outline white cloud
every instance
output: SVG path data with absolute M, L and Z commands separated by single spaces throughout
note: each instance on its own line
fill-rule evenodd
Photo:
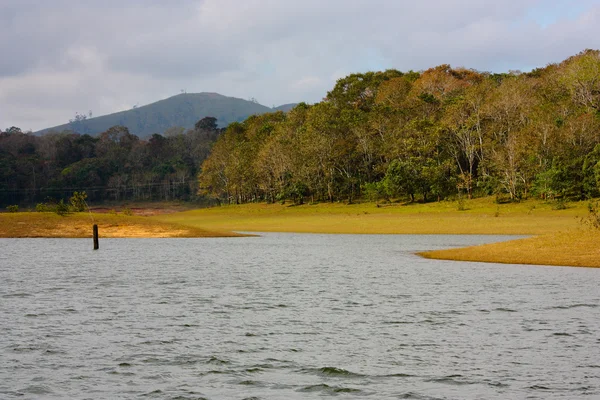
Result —
M 315 87 L 321 84 L 321 79 L 317 77 L 313 76 L 306 76 L 292 83 L 291 87 L 296 89 L 300 89 L 300 90 L 306 87 Z
M 484 70 L 526 69 L 557 62 L 586 48 L 600 48 L 600 7 L 596 1 L 582 0 L 576 12 L 565 15 L 556 12 L 565 7 L 565 0 L 509 0 L 500 2 L 485 0 L 430 0 L 426 2 L 377 0 L 177 0 L 166 2 L 155 0 L 104 1 L 82 0 L 3 0 L 0 6 L 0 23 L 3 29 L 0 39 L 0 127 L 14 125 L 35 130 L 67 122 L 76 113 L 91 110 L 98 115 L 152 102 L 178 93 L 182 89 L 192 92 L 211 91 L 242 98 L 254 97 L 266 105 L 303 101 L 312 102 L 321 100 L 337 79 L 350 73 L 376 69 L 420 70 L 444 63 Z

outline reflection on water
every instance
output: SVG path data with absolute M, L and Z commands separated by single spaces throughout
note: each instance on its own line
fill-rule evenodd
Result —
M 307 399 L 331 396 L 385 398 L 443 399 L 520 398 L 545 399 L 600 398 L 600 269 L 520 266 L 426 260 L 412 254 L 416 251 L 501 240 L 506 238 L 461 236 L 267 234 L 262 237 L 226 239 L 103 239 L 100 251 L 92 251 L 91 239 L 1 239 L 0 249 L 0 398 L 62 398 Z

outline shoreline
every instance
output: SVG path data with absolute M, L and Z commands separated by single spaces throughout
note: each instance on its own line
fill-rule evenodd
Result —
M 22 212 L 18 213 L 0 213 L 0 238 L 92 238 L 92 224 L 97 224 L 99 228 L 100 238 L 176 238 L 207 237 L 242 237 L 246 235 L 220 230 L 209 230 L 196 227 L 158 221 L 145 217 L 107 214 L 74 213 L 63 216 L 48 212 L 41 213 L 35 212 Z
M 600 268 L 600 233 L 582 229 L 568 232 L 562 232 L 482 245 L 451 249 L 427 251 L 416 253 L 424 258 L 466 262 L 487 262 L 503 264 L 521 264 L 525 265 Z
M 528 236 L 514 240 L 465 248 L 420 252 L 420 256 L 437 259 L 539 265 L 600 267 L 600 254 L 593 251 L 600 242 L 600 231 L 587 231 L 579 221 L 587 215 L 587 202 L 569 203 L 566 209 L 555 209 L 554 203 L 537 200 L 527 200 L 520 203 L 497 204 L 492 198 L 479 198 L 465 201 L 465 209 L 459 211 L 457 201 L 446 201 L 422 204 L 391 204 L 383 206 L 372 203 L 347 204 L 325 203 L 291 206 L 264 203 L 223 206 L 153 217 L 160 220 L 229 231 L 262 232 L 284 232 L 328 234 L 420 234 L 505 235 Z
M 579 222 L 587 210 L 584 202 L 575 203 L 565 210 L 554 210 L 551 204 L 537 200 L 499 205 L 487 198 L 468 200 L 466 210 L 458 211 L 456 202 L 377 206 L 374 202 L 349 205 L 337 203 L 291 206 L 259 203 L 186 210 L 168 213 L 154 212 L 147 216 L 130 216 L 112 213 L 95 213 L 90 215 L 99 226 L 101 238 L 239 237 L 251 235 L 235 232 L 276 232 L 334 234 L 490 235 L 516 235 L 530 237 L 470 247 L 418 252 L 421 257 L 446 260 L 557 266 L 600 267 L 600 231 L 585 230 Z M 91 220 L 89 213 L 75 213 L 62 217 L 52 213 L 0 213 L 0 238 L 91 238 Z

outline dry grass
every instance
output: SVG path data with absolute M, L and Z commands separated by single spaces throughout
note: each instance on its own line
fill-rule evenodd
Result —
M 208 208 L 152 217 L 161 221 L 219 230 L 330 233 L 386 234 L 540 234 L 577 228 L 579 224 L 577 216 L 584 216 L 587 211 L 584 203 L 578 203 L 565 210 L 553 210 L 551 205 L 536 201 L 532 201 L 515 204 L 496 205 L 491 199 L 478 199 L 467 202 L 467 211 L 457 211 L 457 202 L 448 202 L 378 207 L 373 203 L 346 205 L 339 203 L 295 206 L 256 204 Z
M 94 223 L 98 224 L 100 237 L 113 238 L 156 238 L 179 237 L 212 237 L 241 236 L 235 233 L 216 231 L 211 231 L 195 227 L 158 221 L 142 217 L 118 215 L 78 213 L 62 216 L 52 213 L 41 213 L 26 212 L 22 213 L 0 213 L 0 238 L 34 238 L 38 237 L 83 238 L 92 238 L 92 227 Z
M 96 213 L 122 213 L 127 209 L 132 215 L 143 216 L 148 216 L 168 214 L 185 211 L 196 208 L 193 204 L 179 201 L 164 201 L 159 203 L 153 202 L 107 202 L 100 206 L 91 206 L 91 212 Z
M 372 203 L 351 205 L 337 204 L 326 204 L 295 206 L 256 204 L 209 208 L 153 217 L 162 221 L 219 230 L 330 233 L 383 234 L 527 234 L 543 236 L 514 241 L 460 249 L 430 252 L 422 255 L 432 258 L 509 263 L 580 266 L 600 266 L 599 234 L 581 229 L 580 218 L 587 214 L 586 202 L 572 203 L 564 210 L 554 210 L 551 204 L 533 200 L 512 204 L 496 205 L 492 198 L 466 201 L 466 211 L 458 211 L 457 202 L 448 202 L 378 207 Z
M 347 205 L 339 203 L 296 206 L 282 205 L 252 204 L 211 208 L 169 213 L 177 210 L 170 204 L 166 214 L 159 210 L 149 217 L 102 214 L 92 214 L 99 227 L 101 237 L 202 237 L 241 236 L 230 231 L 380 234 L 520 234 L 541 235 L 532 238 L 467 248 L 428 252 L 422 255 L 432 258 L 491 262 L 600 267 L 600 234 L 582 229 L 579 219 L 587 215 L 586 202 L 571 203 L 566 210 L 554 210 L 551 204 L 533 200 L 512 204 L 497 205 L 491 198 L 466 201 L 466 211 L 458 211 L 457 202 L 378 206 L 373 203 Z M 0 237 L 91 237 L 92 221 L 89 214 L 74 214 L 64 217 L 51 213 L 1 213 L 0 218 Z
M 455 249 L 433 251 L 421 253 L 424 257 L 429 258 L 466 261 L 476 261 L 517 264 L 554 265 L 585 267 L 600 267 L 600 232 L 587 230 L 575 230 L 570 232 L 545 235 L 512 241 Z

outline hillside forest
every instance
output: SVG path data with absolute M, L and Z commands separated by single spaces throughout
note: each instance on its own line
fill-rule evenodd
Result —
M 587 50 L 558 64 L 554 64 L 525 73 L 515 72 L 495 74 L 443 65 L 421 72 L 404 73 L 394 70 L 351 75 L 339 80 L 323 101 L 311 106 L 300 104 L 286 114 L 277 113 L 251 117 L 244 122 L 231 124 L 215 143 L 209 156 L 203 164 L 199 178 L 201 192 L 223 202 L 236 202 L 292 200 L 299 204 L 305 201 L 352 201 L 363 196 L 373 200 L 402 198 L 425 201 L 461 196 L 497 195 L 501 199 L 516 201 L 531 196 L 546 198 L 584 198 L 599 195 L 600 183 L 600 51 Z
M 507 201 L 515 201 L 532 196 L 548 199 L 582 199 L 600 195 L 600 51 L 587 50 L 561 62 L 527 72 L 490 73 L 442 65 L 420 72 L 391 70 L 353 74 L 339 80 L 322 101 L 313 105 L 301 103 L 288 112 L 278 112 L 249 117 L 245 121 L 232 123 L 224 130 L 218 129 L 214 118 L 202 118 L 193 129 L 152 135 L 149 140 L 142 140 L 125 128 L 116 126 L 95 137 L 70 131 L 56 132 L 39 137 L 11 128 L 0 134 L 0 204 L 34 203 L 46 197 L 65 198 L 75 191 L 87 191 L 90 201 L 121 200 L 209 200 L 220 203 L 291 201 L 295 203 L 326 201 L 384 200 L 433 201 L 448 198 L 494 195 Z
M 68 131 L 54 132 L 39 136 L 24 132 L 14 127 L 0 133 L 0 207 L 11 205 L 34 205 L 39 202 L 54 203 L 62 199 L 66 200 L 76 191 L 85 191 L 89 202 L 97 204 L 108 201 L 120 201 L 193 200 L 197 198 L 197 177 L 201 163 L 209 154 L 211 146 L 222 131 L 217 127 L 216 118 L 207 117 L 198 121 L 193 128 L 186 131 L 182 128 L 170 129 L 165 135 L 155 134 L 143 141 L 123 126 L 115 126 L 96 136 Z

